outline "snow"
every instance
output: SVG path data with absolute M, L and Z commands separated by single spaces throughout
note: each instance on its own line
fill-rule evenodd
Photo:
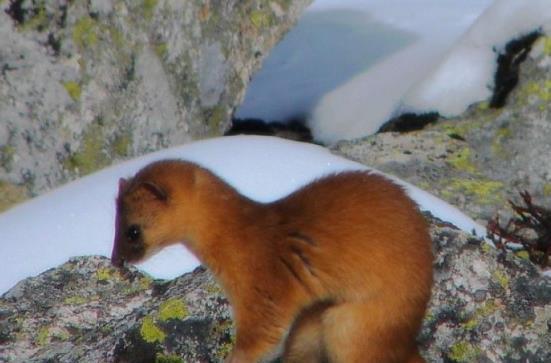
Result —
M 443 52 L 456 36 L 456 31 L 474 19 L 473 15 L 482 10 L 488 3 L 484 1 L 460 2 L 465 7 L 446 10 L 447 2 L 441 2 L 440 6 L 426 0 L 418 2 L 417 6 L 425 5 L 429 11 L 411 16 L 401 25 L 419 33 L 421 39 L 392 57 L 388 58 L 325 96 L 315 108 L 309 121 L 315 139 L 328 144 L 341 140 L 366 136 L 374 132 L 394 115 L 406 112 L 426 113 L 437 112 L 446 117 L 458 116 L 474 103 L 486 100 L 491 97 L 498 52 L 511 40 L 541 28 L 548 34 L 551 29 L 551 0 L 495 0 L 443 57 Z M 390 11 L 388 20 L 397 25 L 407 12 L 392 2 L 383 10 Z M 455 14 L 461 19 L 449 26 L 444 26 L 448 16 Z M 444 20 L 435 27 L 434 21 L 428 17 L 427 13 Z M 344 0 L 352 6 L 360 6 L 362 1 Z M 379 90 L 382 84 L 386 84 L 386 89 Z M 432 46 L 432 52 L 427 52 Z
M 487 9 L 445 57 L 438 67 L 425 79 L 408 92 L 404 100 L 405 107 L 418 111 L 436 111 L 446 118 L 461 114 L 473 103 L 489 99 L 491 95 L 497 66 L 496 62 L 498 53 L 511 40 L 530 33 L 536 30 L 541 29 L 548 33 L 551 31 L 551 0 L 533 0 L 529 1 L 507 0 L 497 0 Z
M 110 256 L 114 234 L 115 202 L 119 177 L 130 177 L 144 166 L 155 160 L 170 158 L 180 158 L 197 163 L 211 170 L 245 195 L 257 201 L 268 202 L 281 198 L 316 178 L 331 173 L 349 170 L 372 170 L 365 166 L 332 154 L 326 149 L 315 145 L 290 141 L 277 138 L 256 136 L 235 136 L 200 141 L 146 155 L 114 166 L 83 178 L 13 208 L 0 215 L 0 233 L 2 240 L 0 247 L 0 262 L 2 269 L 0 280 L 0 293 L 4 292 L 23 278 L 34 275 L 65 262 L 69 257 L 81 255 L 97 255 Z M 182 246 L 178 245 L 164 250 L 138 267 L 156 278 L 173 278 L 198 267 L 198 261 Z M 479 236 L 485 236 L 485 229 L 477 224 L 454 207 L 424 191 L 402 181 L 398 181 L 423 210 L 430 210 L 435 216 L 453 223 L 467 232 L 475 230 Z
M 316 0 L 307 10 L 297 26 L 272 52 L 250 85 L 244 102 L 234 115 L 238 118 L 258 118 L 268 121 L 283 121 L 306 118 L 315 140 L 328 144 L 341 140 L 362 137 L 373 133 L 388 120 L 405 112 L 427 113 L 436 111 L 446 118 L 459 115 L 472 104 L 491 98 L 498 53 L 509 41 L 541 28 L 549 34 L 551 29 L 551 0 L 408 0 Z

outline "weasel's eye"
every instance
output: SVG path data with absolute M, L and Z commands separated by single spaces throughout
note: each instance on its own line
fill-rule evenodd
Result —
M 129 242 L 135 242 L 139 239 L 141 234 L 139 226 L 135 225 L 131 225 L 127 230 L 127 238 Z

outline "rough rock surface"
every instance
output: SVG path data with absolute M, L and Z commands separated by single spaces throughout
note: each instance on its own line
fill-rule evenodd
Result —
M 0 197 L 13 194 L 8 191 L 17 188 L 21 198 L 39 193 L 61 183 L 110 164 L 115 160 L 136 155 L 210 135 L 221 135 L 228 125 L 231 112 L 241 101 L 250 78 L 270 49 L 294 23 L 303 9 L 312 0 L 236 0 L 222 1 L 130 0 L 51 1 L 12 0 L 0 2 Z
M 233 340 L 231 315 L 221 291 L 206 269 L 202 268 L 169 282 L 153 281 L 133 268 L 120 271 L 111 266 L 109 260 L 103 257 L 79 257 L 36 277 L 23 280 L 0 298 L 0 362 L 221 362 L 231 349 Z M 435 282 L 432 301 L 419 337 L 420 346 L 428 362 L 551 362 L 551 279 L 542 277 L 537 269 L 528 261 L 511 254 L 504 254 L 445 223 L 433 219 L 431 232 L 435 251 Z
M 551 37 L 543 37 L 537 41 L 531 54 L 521 67 L 520 82 L 510 96 L 506 106 L 500 109 L 488 108 L 486 103 L 473 106 L 466 114 L 456 119 L 441 120 L 435 125 L 422 130 L 405 134 L 383 133 L 356 140 L 339 143 L 332 149 L 338 153 L 404 179 L 448 201 L 484 224 L 499 211 L 505 216 L 511 213 L 506 202 L 509 198 L 518 202 L 518 190 L 528 190 L 539 204 L 551 205 L 551 163 L 549 159 L 551 152 L 551 115 Z

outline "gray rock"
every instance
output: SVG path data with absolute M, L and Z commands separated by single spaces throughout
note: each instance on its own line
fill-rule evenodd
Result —
M 19 283 L 0 298 L 0 358 L 1 362 L 109 362 L 221 362 L 231 349 L 233 342 L 233 328 L 228 304 L 221 290 L 207 270 L 202 268 L 171 281 L 154 281 L 131 267 L 127 270 L 116 270 L 105 257 L 77 257 L 61 266 Z M 432 220 L 431 232 L 435 251 L 435 282 L 432 300 L 419 339 L 423 354 L 431 362 L 549 362 L 551 358 L 549 326 L 551 322 L 551 279 L 543 277 L 529 261 L 493 249 L 473 237 L 437 220 Z
M 551 37 L 544 37 L 537 41 L 531 54 L 521 67 L 520 82 L 510 96 L 507 105 L 500 109 L 490 109 L 485 102 L 474 106 L 464 115 L 456 119 L 441 120 L 435 125 L 422 130 L 405 134 L 383 133 L 357 140 L 342 142 L 336 145 L 335 152 L 402 178 L 426 190 L 455 205 L 472 217 L 484 224 L 499 211 L 505 217 L 511 216 L 511 211 L 507 204 L 508 199 L 519 202 L 518 190 L 528 190 L 539 205 L 551 205 L 551 142 L 551 44 Z
M 84 2 L 20 0 L 0 2 L 0 167 L 0 182 L 12 189 L 17 186 L 24 187 L 23 197 L 40 193 L 64 182 L 106 166 L 115 161 L 211 135 L 220 135 L 228 126 L 231 112 L 241 101 L 250 78 L 270 49 L 294 23 L 303 9 L 312 0 L 226 1 L 220 2 L 206 1 L 145 0 L 141 1 L 111 0 L 96 0 Z M 0 187 L 0 199 L 6 199 L 8 193 Z

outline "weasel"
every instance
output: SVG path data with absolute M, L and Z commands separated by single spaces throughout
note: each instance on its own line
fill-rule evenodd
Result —
M 120 179 L 117 201 L 116 230 L 111 262 L 118 266 L 142 260 L 166 246 L 182 241 L 213 273 L 221 285 L 231 305 L 236 328 L 236 344 L 226 362 L 257 362 L 267 358 L 283 343 L 283 362 L 381 363 L 388 362 L 424 362 L 418 351 L 415 340 L 430 296 L 432 283 L 432 250 L 426 222 L 415 204 L 401 188 L 383 176 L 363 171 L 343 172 L 318 179 L 282 199 L 269 203 L 260 203 L 249 199 L 208 170 L 192 163 L 175 160 L 165 160 L 148 165 L 129 180 Z

